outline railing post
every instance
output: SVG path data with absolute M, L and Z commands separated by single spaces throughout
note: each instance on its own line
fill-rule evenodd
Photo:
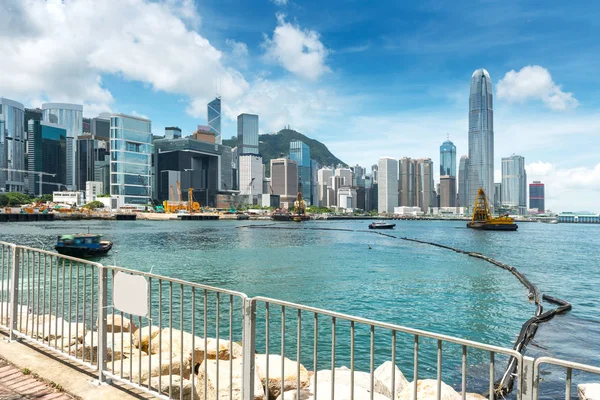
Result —
M 244 316 L 243 339 L 243 400 L 254 400 L 255 364 L 256 332 L 256 303 L 254 299 L 244 298 Z
M 99 266 L 98 269 L 98 345 L 97 349 L 98 359 L 98 379 L 101 384 L 105 381 L 104 374 L 106 367 L 107 343 L 107 269 L 103 266 Z
M 518 396 L 517 398 L 521 400 L 535 400 L 537 397 L 537 371 L 535 371 L 534 362 L 533 358 L 524 356 L 522 359 L 523 366 L 521 376 L 519 376 Z
M 9 341 L 14 341 L 14 332 L 17 328 L 18 309 L 18 293 L 19 279 L 20 259 L 20 255 L 19 250 L 17 246 L 12 246 L 12 265 L 10 285 L 10 310 Z

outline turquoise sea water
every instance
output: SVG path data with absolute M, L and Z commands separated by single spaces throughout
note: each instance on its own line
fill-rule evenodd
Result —
M 527 291 L 513 275 L 481 260 L 434 247 L 385 237 L 366 232 L 322 231 L 301 228 L 334 228 L 366 230 L 369 221 L 312 221 L 304 223 L 278 223 L 273 227 L 291 227 L 291 230 L 249 229 L 241 226 L 271 224 L 267 221 L 84 221 L 24 224 L 0 224 L 0 240 L 51 249 L 58 234 L 86 231 L 101 233 L 115 244 L 113 255 L 102 262 L 154 273 L 243 292 L 250 296 L 265 296 L 502 346 L 511 347 L 523 323 L 534 314 L 535 306 L 527 299 Z M 519 269 L 544 293 L 567 300 L 573 304 L 573 310 L 541 326 L 526 354 L 535 357 L 547 355 L 600 366 L 600 310 L 598 306 L 600 281 L 600 225 L 521 223 L 517 232 L 487 232 L 468 230 L 463 221 L 400 221 L 392 234 L 436 242 L 488 255 Z

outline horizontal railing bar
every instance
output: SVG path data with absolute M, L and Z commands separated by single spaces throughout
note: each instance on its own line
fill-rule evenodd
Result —
M 534 371 L 538 372 L 541 364 L 549 364 L 563 367 L 570 368 L 582 371 L 596 374 L 600 374 L 600 367 L 597 367 L 589 365 L 573 362 L 550 357 L 541 357 L 534 360 Z
M 252 298 L 252 300 L 266 302 L 282 306 L 298 309 L 309 312 L 316 313 L 345 320 L 364 324 L 405 333 L 453 343 L 461 345 L 465 345 L 487 351 L 513 356 L 520 360 L 522 359 L 522 355 L 515 350 L 495 346 L 473 341 L 467 339 L 463 339 L 421 330 L 359 317 L 353 316 L 347 314 L 330 311 L 309 306 L 305 306 L 294 303 L 259 296 Z
M 103 265 L 96 262 L 88 261 L 84 259 L 69 256 L 60 254 L 56 252 L 49 251 L 30 247 L 26 246 L 14 245 L 20 249 L 32 251 L 36 252 L 69 260 L 74 261 L 92 266 L 100 267 Z M 5 244 L 4 242 L 0 242 L 0 245 Z
M 150 390 L 146 386 L 138 384 L 130 380 L 124 378 L 120 378 L 119 376 L 107 371 L 104 372 L 105 377 L 111 380 L 119 382 L 125 384 L 130 387 L 134 387 L 136 389 L 149 394 L 157 398 L 169 400 L 169 396 L 162 394 L 157 391 Z M 158 378 L 163 378 L 164 374 Z
M 90 362 L 88 362 L 64 352 L 59 349 L 50 346 L 36 339 L 18 331 L 14 331 L 13 333 L 15 337 L 20 337 L 26 340 L 44 348 L 45 349 L 62 356 L 81 365 L 83 365 L 94 370 L 98 370 L 97 365 L 95 365 Z M 84 357 L 86 353 L 82 353 Z
M 234 291 L 210 286 L 174 278 L 171 278 L 164 276 L 142 271 L 125 268 L 121 267 L 104 265 L 103 267 L 107 269 L 129 273 L 149 278 L 157 279 L 176 284 L 180 284 L 188 287 L 192 287 L 209 290 L 225 294 L 236 296 L 242 299 L 248 299 L 247 295 L 241 292 Z

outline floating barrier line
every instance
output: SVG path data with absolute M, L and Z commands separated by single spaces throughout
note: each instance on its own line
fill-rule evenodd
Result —
M 540 323 L 546 322 L 550 321 L 553 317 L 571 310 L 572 306 L 569 302 L 545 294 L 541 295 L 538 288 L 523 274 L 514 267 L 503 263 L 480 253 L 466 251 L 437 243 L 401 237 L 402 240 L 435 246 L 441 248 L 468 255 L 468 256 L 481 259 L 508 271 L 512 273 L 529 291 L 529 297 L 536 305 L 536 310 L 535 315 L 524 323 L 513 348 L 513 349 L 524 355 L 526 347 L 534 337 Z M 517 362 L 516 358 L 510 357 L 507 368 L 501 379 L 495 383 L 494 395 L 490 396 L 488 392 L 482 393 L 483 397 L 496 398 L 502 398 L 511 392 L 514 386 L 515 374 L 517 367 Z M 543 310 L 542 300 L 559 306 L 558 307 L 545 312 Z
M 555 316 L 571 310 L 572 306 L 569 302 L 545 294 L 541 295 L 539 289 L 523 274 L 514 267 L 477 252 L 472 252 L 437 243 L 404 237 L 400 237 L 401 240 L 433 246 L 463 254 L 480 259 L 508 271 L 513 275 L 529 290 L 528 298 L 536 304 L 536 311 L 533 317 L 528 320 L 523 324 L 513 349 L 524 355 L 527 346 L 534 337 L 540 323 L 548 322 Z M 516 357 L 510 357 L 507 368 L 501 379 L 495 383 L 494 393 L 490 396 L 488 391 L 481 394 L 491 399 L 502 398 L 512 391 L 518 365 Z M 359 232 L 376 234 L 390 238 L 399 239 L 395 236 L 377 231 L 336 228 L 312 227 L 275 227 L 273 223 L 265 225 L 244 225 L 237 228 L 270 229 L 295 230 L 313 230 Z M 559 307 L 544 312 L 542 300 Z

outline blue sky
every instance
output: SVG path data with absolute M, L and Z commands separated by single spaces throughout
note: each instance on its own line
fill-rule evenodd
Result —
M 431 157 L 436 165 L 439 161 L 439 146 L 448 133 L 457 146 L 458 157 L 467 152 L 468 91 L 471 74 L 476 68 L 486 68 L 491 74 L 495 97 L 495 163 L 499 182 L 500 158 L 515 153 L 525 156 L 529 180 L 540 179 L 547 184 L 547 206 L 555 211 L 587 209 L 600 212 L 596 199 L 600 193 L 600 145 L 599 62 L 600 5 L 594 2 L 534 1 L 445 1 L 400 2 L 257 0 L 250 1 L 138 0 L 10 0 L 0 3 L 0 13 L 9 16 L 0 28 L 0 75 L 14 78 L 0 80 L 0 95 L 33 107 L 44 101 L 82 102 L 87 117 L 106 111 L 145 115 L 152 120 L 154 133 L 161 134 L 165 126 L 178 125 L 188 134 L 206 121 L 206 102 L 219 90 L 224 102 L 223 137 L 235 135 L 235 116 L 242 112 L 259 113 L 261 130 L 269 134 L 287 125 L 323 142 L 344 162 L 371 166 L 382 156 Z

